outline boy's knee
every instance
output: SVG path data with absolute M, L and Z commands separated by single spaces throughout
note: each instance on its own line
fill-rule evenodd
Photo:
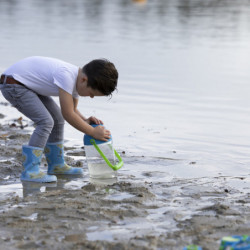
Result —
M 54 121 L 52 117 L 47 117 L 47 118 L 42 120 L 37 123 L 37 126 L 39 126 L 41 130 L 46 131 L 48 133 L 50 133 L 52 130 L 54 126 Z

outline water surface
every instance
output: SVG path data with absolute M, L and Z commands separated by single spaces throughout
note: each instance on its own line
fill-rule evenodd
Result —
M 215 174 L 248 174 L 250 132 L 249 128 L 250 120 L 250 59 L 250 2 L 246 0 L 233 1 L 199 0 L 180 1 L 172 0 L 154 0 L 139 4 L 129 0 L 110 1 L 92 0 L 75 0 L 31 1 L 6 0 L 0 2 L 0 34 L 0 69 L 4 69 L 16 61 L 26 56 L 37 55 L 56 57 L 80 66 L 95 58 L 107 58 L 114 62 L 120 73 L 118 92 L 113 94 L 112 99 L 104 98 L 82 98 L 79 103 L 80 109 L 85 116 L 94 115 L 102 119 L 113 134 L 115 147 L 129 156 L 143 156 L 152 159 L 159 157 L 183 160 L 179 165 L 174 164 L 172 172 L 184 176 L 197 171 L 200 175 Z M 66 137 L 69 144 L 82 145 L 82 134 L 66 125 Z M 167 160 L 161 170 L 171 169 L 172 162 Z M 154 160 L 150 160 L 143 165 L 143 169 L 152 167 Z

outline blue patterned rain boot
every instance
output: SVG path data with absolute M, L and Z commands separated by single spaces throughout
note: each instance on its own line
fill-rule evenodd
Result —
M 48 174 L 56 174 L 81 175 L 83 174 L 83 170 L 81 168 L 71 167 L 66 164 L 64 160 L 64 149 L 63 142 L 59 142 L 55 143 L 47 143 L 45 147 L 45 154 L 48 165 Z
M 52 175 L 52 176 L 42 172 L 39 169 L 41 161 L 43 150 L 42 148 L 23 145 L 22 149 L 23 159 L 23 164 L 24 170 L 21 175 L 21 181 L 42 182 L 55 182 L 57 181 L 57 177 Z

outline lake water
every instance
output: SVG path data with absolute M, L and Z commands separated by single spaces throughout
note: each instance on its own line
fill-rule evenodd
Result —
M 229 0 L 191 0 L 187 1 L 169 0 L 149 0 L 142 3 L 136 3 L 130 0 L 90 0 L 53 0 L 49 1 L 41 0 L 34 1 L 2 0 L 0 4 L 0 69 L 2 70 L 21 58 L 34 55 L 56 57 L 80 66 L 95 58 L 107 58 L 116 64 L 120 74 L 118 90 L 111 99 L 105 98 L 81 98 L 78 107 L 85 116 L 94 115 L 103 120 L 106 126 L 112 132 L 115 148 L 126 152 L 126 156 L 143 156 L 149 159 L 156 158 L 170 158 L 174 160 L 182 160 L 182 168 L 188 176 L 190 163 L 194 165 L 196 171 L 202 174 L 249 174 L 250 114 L 250 2 L 246 0 L 233 1 Z M 82 145 L 82 134 L 66 125 L 66 137 L 68 144 Z M 143 168 L 153 168 L 152 164 L 144 162 Z M 172 160 L 166 161 L 164 168 L 172 164 Z

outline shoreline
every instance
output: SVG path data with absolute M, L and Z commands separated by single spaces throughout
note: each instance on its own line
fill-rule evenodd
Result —
M 51 184 L 21 183 L 19 177 L 22 170 L 21 159 L 21 145 L 27 142 L 29 138 L 29 131 L 20 127 L 3 123 L 1 118 L 0 123 L 0 161 L 1 165 L 0 184 L 6 192 L 1 194 L 0 205 L 0 241 L 3 249 L 128 249 L 180 249 L 186 245 L 193 244 L 199 245 L 205 249 L 218 249 L 221 237 L 226 236 L 246 234 L 250 234 L 250 175 L 242 176 L 227 176 L 192 178 L 169 177 L 168 181 L 161 176 L 168 174 L 153 169 L 159 164 L 169 165 L 171 159 L 149 159 L 145 157 L 135 157 L 123 156 L 125 164 L 122 170 L 118 172 L 118 182 L 107 184 L 94 182 L 89 179 L 87 166 L 84 160 L 84 149 L 80 147 L 65 147 L 66 160 L 70 165 L 84 168 L 85 174 L 82 178 L 71 179 L 60 177 L 56 185 Z M 140 176 L 128 170 L 133 168 L 140 170 Z M 42 170 L 46 171 L 46 165 L 43 158 Z

